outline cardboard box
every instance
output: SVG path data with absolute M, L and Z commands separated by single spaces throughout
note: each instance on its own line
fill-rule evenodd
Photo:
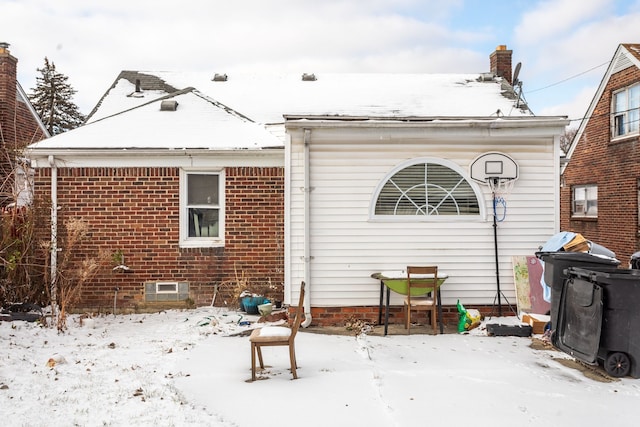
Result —
M 576 234 L 576 236 L 568 243 L 563 246 L 563 250 L 570 252 L 588 252 L 590 248 L 587 240 L 580 234 Z
M 550 320 L 550 316 L 546 315 L 534 314 L 529 314 L 525 313 L 522 317 L 522 322 L 527 324 L 531 326 L 533 334 L 543 334 L 545 330 L 545 327 Z

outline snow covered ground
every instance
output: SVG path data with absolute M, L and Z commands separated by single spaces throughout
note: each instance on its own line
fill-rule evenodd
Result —
M 482 326 L 468 334 L 363 336 L 318 334 L 302 330 L 296 338 L 299 380 L 291 381 L 286 348 L 278 347 L 264 349 L 266 371 L 259 376 L 265 379 L 250 383 L 250 350 L 248 336 L 228 336 L 223 332 L 238 331 L 239 315 L 207 306 L 196 310 L 97 317 L 81 322 L 78 316 L 70 317 L 68 331 L 64 334 L 23 321 L 0 322 L 0 413 L 3 425 L 22 426 L 261 426 L 407 426 L 411 425 L 554 426 L 630 425 L 638 423 L 637 403 L 640 397 L 640 380 L 627 378 L 610 382 L 591 377 L 563 362 L 571 357 L 555 350 L 531 348 L 532 338 L 487 336 Z M 505 319 L 491 319 L 493 324 Z

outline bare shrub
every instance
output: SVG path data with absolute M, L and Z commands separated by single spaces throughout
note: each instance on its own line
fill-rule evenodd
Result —
M 0 150 L 0 305 L 5 306 L 17 303 L 28 303 L 42 305 L 47 302 L 43 277 L 42 262 L 38 252 L 41 227 L 45 224 L 48 212 L 43 202 L 31 200 L 30 188 L 29 169 L 22 156 L 15 152 L 11 144 L 3 144 Z
M 238 272 L 237 268 L 234 267 L 235 279 L 222 282 L 219 286 L 219 292 L 225 296 L 224 303 L 226 306 L 232 309 L 238 309 L 240 306 L 240 300 L 244 293 L 248 292 L 250 285 L 244 271 Z
M 272 301 L 282 301 L 284 292 L 282 284 L 273 283 L 271 278 L 264 279 L 249 279 L 246 275 L 244 271 L 240 271 L 234 266 L 235 279 L 226 281 L 219 284 L 218 289 L 219 293 L 224 297 L 224 303 L 228 308 L 235 309 L 240 308 L 241 297 L 254 295 L 259 296 L 264 296 L 268 298 Z
M 85 284 L 89 283 L 99 272 L 103 268 L 109 265 L 113 255 L 108 251 L 102 250 L 94 256 L 78 260 L 77 249 L 82 248 L 82 243 L 87 240 L 89 227 L 86 222 L 78 218 L 71 218 L 65 224 L 66 235 L 60 241 L 62 250 L 61 255 L 58 259 L 54 284 L 52 287 L 55 292 L 51 297 L 53 305 L 57 304 L 59 308 L 55 316 L 55 323 L 58 331 L 64 331 L 66 327 L 66 320 L 67 316 L 79 299 Z

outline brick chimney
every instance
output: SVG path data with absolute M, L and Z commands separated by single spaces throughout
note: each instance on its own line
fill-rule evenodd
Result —
M 499 45 L 496 49 L 490 56 L 490 72 L 498 76 L 503 78 L 510 84 L 512 84 L 512 50 L 507 50 L 507 45 Z
M 15 140 L 15 131 L 14 120 L 17 92 L 17 59 L 11 55 L 8 49 L 9 44 L 4 42 L 0 42 L 0 143 Z
M 8 43 L 0 42 L 0 148 L 21 148 L 28 144 L 42 140 L 48 136 L 47 132 L 30 103 L 27 96 L 17 82 L 17 66 L 18 60 L 10 54 Z M 6 156 L 0 154 L 0 164 Z M 2 178 L 0 170 L 0 179 Z

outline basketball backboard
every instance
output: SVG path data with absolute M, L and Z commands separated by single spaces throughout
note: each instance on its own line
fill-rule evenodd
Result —
M 487 152 L 477 157 L 469 166 L 470 176 L 473 180 L 483 184 L 487 184 L 487 178 L 498 178 L 501 180 L 516 180 L 518 177 L 518 165 L 511 157 L 503 153 L 497 152 Z

